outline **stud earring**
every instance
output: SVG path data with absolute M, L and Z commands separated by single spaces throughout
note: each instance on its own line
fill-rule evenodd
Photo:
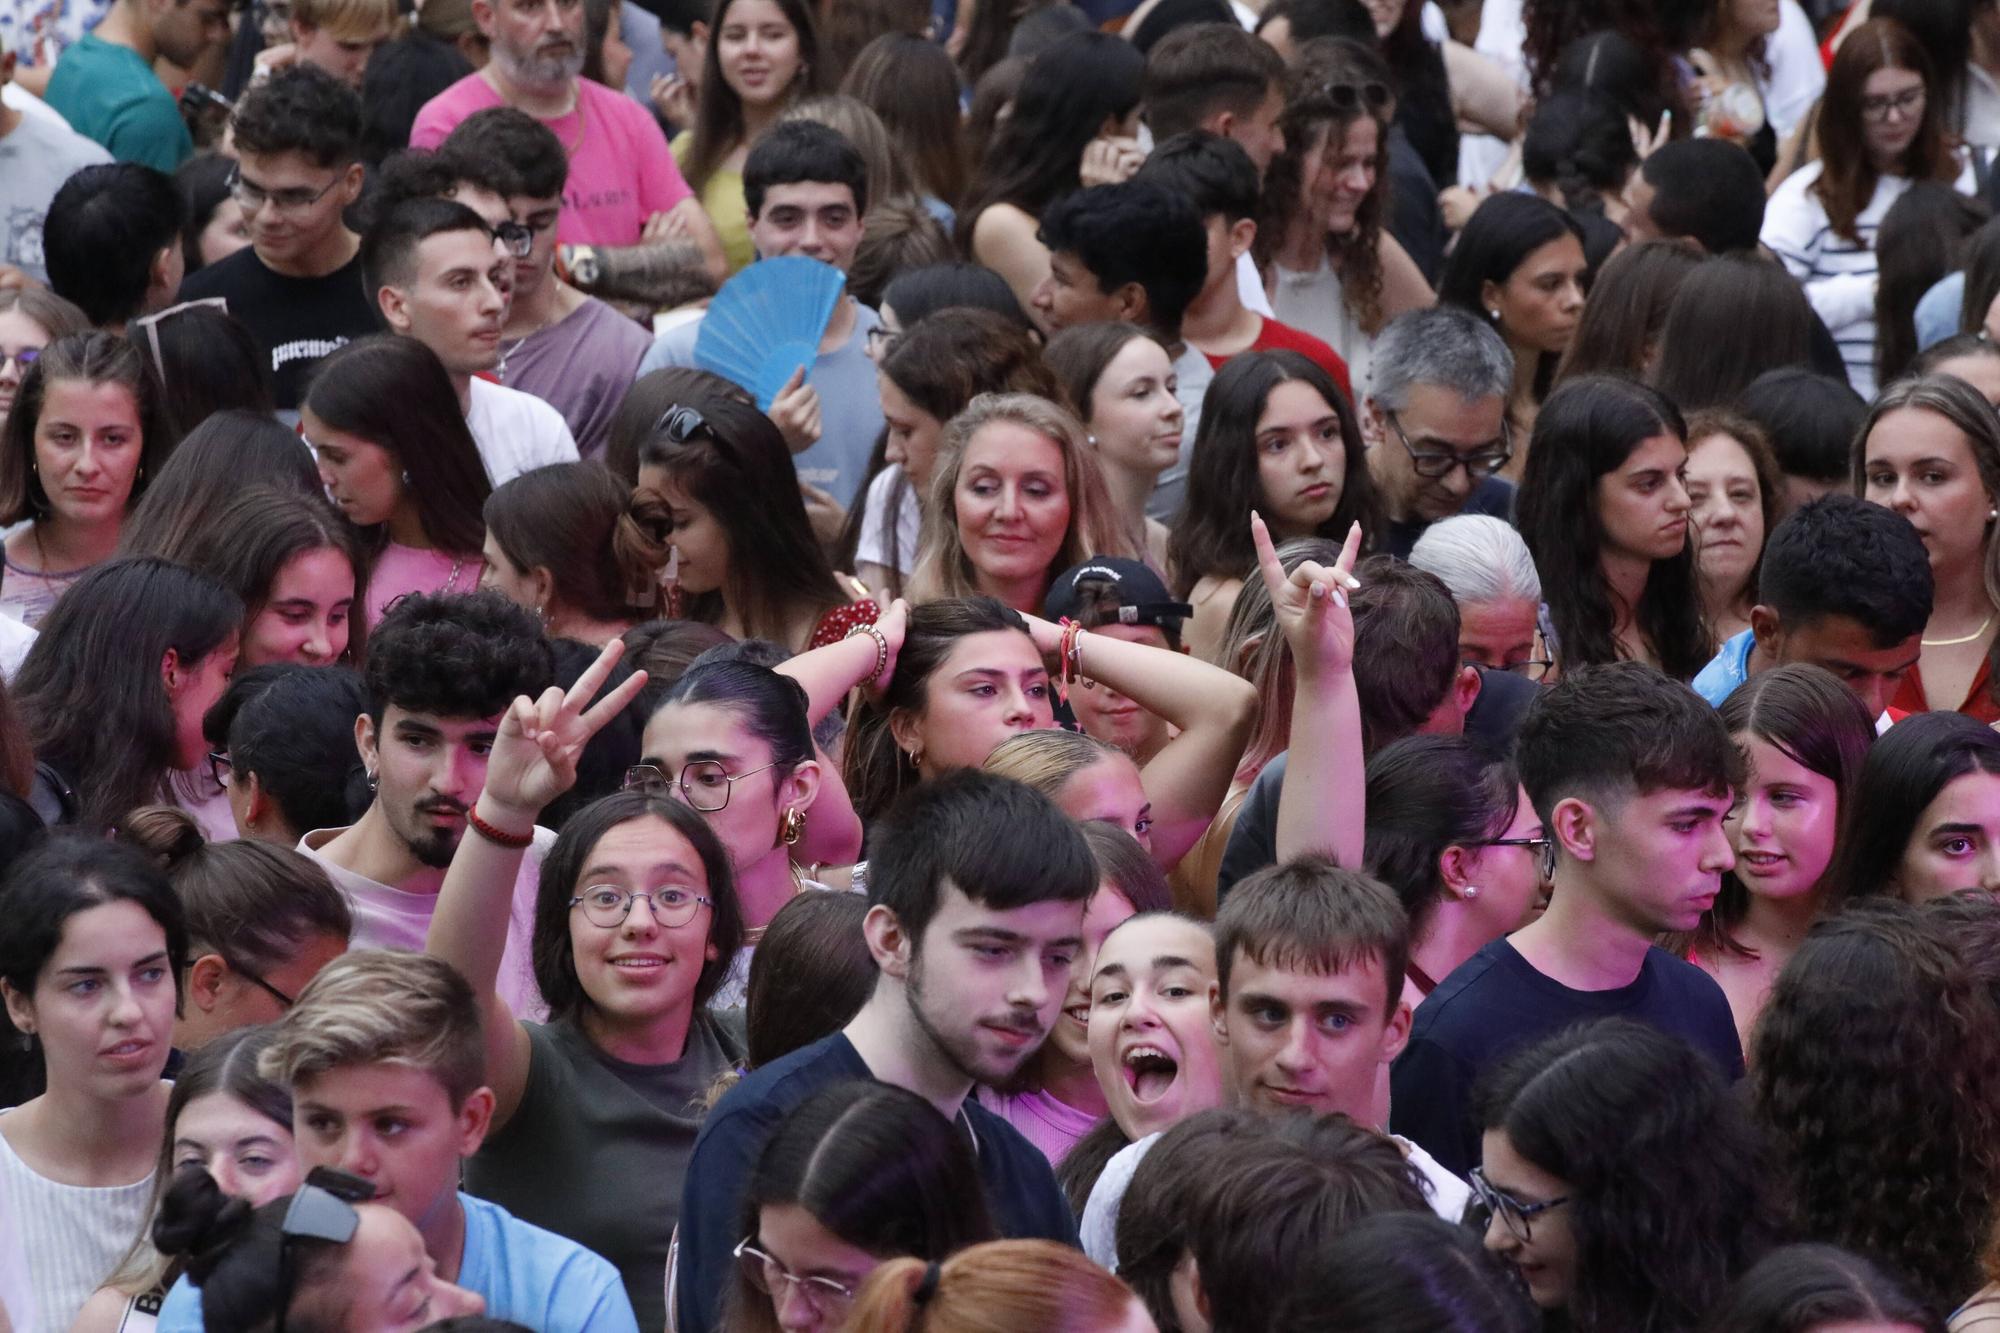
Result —
M 1477 886 L 1467 885 L 1463 891 L 1463 896 L 1464 900 L 1469 901 L 1475 900 L 1481 892 Z
M 408 487 L 412 485 L 412 479 L 408 470 L 404 469 L 401 473 L 401 482 L 403 486 Z
M 1496 308 L 1490 308 L 1488 312 L 1491 319 L 1497 323 L 1501 317 L 1500 311 Z

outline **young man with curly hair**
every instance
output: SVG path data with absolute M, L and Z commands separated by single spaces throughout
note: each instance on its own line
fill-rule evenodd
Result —
M 230 121 L 238 160 L 231 189 L 250 230 L 251 245 L 191 275 L 181 286 L 180 301 L 221 297 L 269 356 L 277 407 L 295 414 L 317 362 L 349 340 L 379 331 L 379 318 L 362 282 L 359 237 L 344 224 L 343 215 L 361 193 L 364 171 L 359 155 L 362 124 L 361 100 L 344 82 L 315 65 L 303 64 L 279 71 L 244 94 Z
M 537 696 L 554 681 L 553 653 L 533 617 L 494 592 L 468 595 L 412 595 L 396 603 L 371 635 L 365 678 L 368 711 L 355 720 L 355 742 L 374 799 L 354 825 L 305 833 L 298 849 L 321 863 L 350 900 L 355 915 L 351 947 L 422 951 L 440 886 L 485 781 L 486 760 L 502 713 L 518 695 Z M 539 828 L 517 879 L 498 989 L 517 1017 L 540 1019 L 545 1013 L 530 960 L 536 885 L 553 833 Z M 346 782 L 348 774 L 327 774 L 329 783 Z

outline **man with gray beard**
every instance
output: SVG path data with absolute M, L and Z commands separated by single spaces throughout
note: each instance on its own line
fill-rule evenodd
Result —
M 650 111 L 621 93 L 579 76 L 586 56 L 584 0 L 473 0 L 471 10 L 493 53 L 487 65 L 441 92 L 419 111 L 410 138 L 412 148 L 435 149 L 459 123 L 480 110 L 507 104 L 529 114 L 553 131 L 568 154 L 569 170 L 555 235 L 561 244 L 606 248 L 634 247 L 642 243 L 661 249 L 654 266 L 663 259 L 697 279 L 719 282 L 724 272 L 723 252 L 712 223 L 680 172 Z

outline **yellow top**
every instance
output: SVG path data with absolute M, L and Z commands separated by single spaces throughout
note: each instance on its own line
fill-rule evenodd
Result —
M 741 172 L 718 168 L 699 192 L 700 200 L 717 233 L 723 248 L 729 274 L 733 274 L 755 260 L 754 247 L 748 229 L 747 209 Z M 684 163 L 692 142 L 692 130 L 686 130 L 675 136 L 670 146 L 678 164 Z

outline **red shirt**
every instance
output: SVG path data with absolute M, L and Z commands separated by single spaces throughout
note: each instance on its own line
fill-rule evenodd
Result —
M 1966 697 L 1957 711 L 1989 725 L 2000 720 L 2000 703 L 1996 703 L 1989 687 L 1989 660 L 1982 661 Z M 1898 716 L 1935 710 L 1925 695 L 1918 666 L 1913 665 L 1902 681 L 1889 706 L 1890 714 Z
M 1310 334 L 1264 315 L 1258 337 L 1245 351 L 1289 350 L 1302 354 L 1329 374 L 1352 404 L 1353 396 L 1348 368 L 1344 360 L 1331 346 Z M 1204 353 L 1213 368 L 1220 369 L 1230 358 Z

